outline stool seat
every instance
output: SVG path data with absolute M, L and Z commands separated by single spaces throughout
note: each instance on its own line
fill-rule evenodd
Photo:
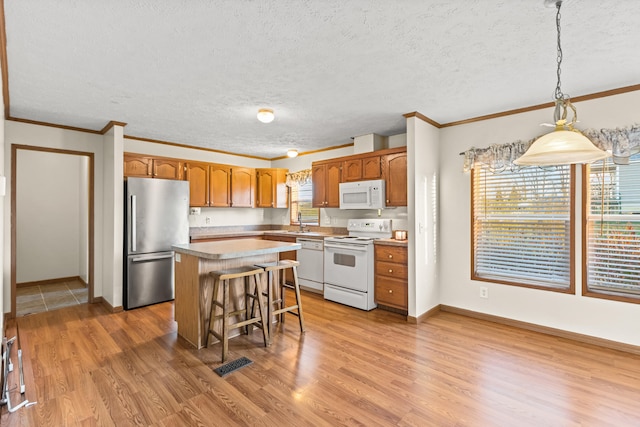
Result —
M 229 330 L 244 327 L 245 333 L 249 333 L 249 325 L 255 324 L 262 330 L 265 348 L 270 344 L 269 331 L 266 325 L 267 314 L 263 308 L 265 304 L 264 297 L 264 291 L 260 277 L 265 269 L 253 266 L 240 267 L 210 272 L 209 275 L 214 281 L 213 291 L 206 344 L 207 348 L 209 344 L 209 335 L 212 335 L 220 340 L 222 344 L 222 362 L 226 361 L 228 349 Z M 244 279 L 244 297 L 245 305 L 242 309 L 231 311 L 230 298 L 230 284 L 232 279 Z M 213 325 L 216 319 L 222 319 L 222 329 L 220 333 L 214 330 Z M 254 304 L 250 304 L 249 299 L 258 300 L 259 315 L 254 315 Z M 233 316 L 241 316 L 244 315 L 244 319 L 231 324 L 228 319 Z M 218 299 L 219 288 L 222 287 L 222 300 Z M 255 293 L 251 289 L 251 277 L 255 285 Z M 221 308 L 223 313 L 216 315 L 216 307 Z
M 260 268 L 267 272 L 281 270 L 285 269 L 299 266 L 301 264 L 295 260 L 281 260 L 277 262 L 258 264 L 254 265 Z
M 210 272 L 209 274 L 215 278 L 217 278 L 220 280 L 225 280 L 249 276 L 262 273 L 264 269 L 251 266 L 244 267 L 240 267 Z

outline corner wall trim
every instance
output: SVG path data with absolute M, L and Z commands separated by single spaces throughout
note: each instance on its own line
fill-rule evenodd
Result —
M 577 333 L 535 324 L 493 315 L 455 307 L 445 305 L 441 305 L 440 310 L 444 312 L 448 312 L 482 320 L 514 327 L 570 340 L 576 341 L 582 343 L 601 347 L 633 354 L 640 355 L 640 346 L 633 345 L 605 339 Z
M 439 305 L 432 308 L 426 312 L 417 317 L 409 316 L 407 316 L 407 323 L 414 324 L 418 324 L 437 314 L 441 311 L 441 306 Z

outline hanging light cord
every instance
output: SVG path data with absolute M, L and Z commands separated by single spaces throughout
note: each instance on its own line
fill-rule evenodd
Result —
M 562 1 L 558 1 L 556 4 L 557 12 L 556 16 L 557 38 L 557 85 L 555 91 L 555 100 L 563 100 L 565 96 L 562 92 L 561 87 L 561 67 L 563 56 L 561 45 L 561 24 L 560 26 L 561 14 L 560 12 Z
M 565 129 L 573 131 L 575 123 L 577 123 L 577 110 L 570 101 L 570 97 L 562 92 L 561 87 L 561 67 L 563 58 L 563 54 L 561 44 L 561 11 L 562 0 L 558 0 L 555 5 L 557 9 L 556 19 L 557 37 L 557 83 L 555 91 L 555 100 L 554 121 L 556 125 L 556 130 L 560 130 Z M 567 114 L 569 109 L 573 112 L 573 116 L 569 122 L 567 119 Z

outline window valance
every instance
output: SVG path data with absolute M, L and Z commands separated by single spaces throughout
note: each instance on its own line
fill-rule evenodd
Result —
M 292 173 L 286 174 L 286 186 L 291 187 L 303 185 L 311 181 L 312 175 L 312 169 L 307 169 Z
M 617 164 L 628 164 L 630 155 L 640 152 L 640 125 L 634 125 L 626 128 L 606 129 L 588 129 L 581 132 L 595 144 L 600 149 L 610 151 L 613 155 L 613 161 Z M 519 141 L 503 144 L 493 144 L 486 148 L 472 148 L 460 154 L 464 155 L 464 171 L 469 172 L 478 162 L 487 165 L 491 170 L 498 171 L 507 169 L 514 170 L 520 168 L 512 162 L 523 155 L 536 138 L 526 141 Z

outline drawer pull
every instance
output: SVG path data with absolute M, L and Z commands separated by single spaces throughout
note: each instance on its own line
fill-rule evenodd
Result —
M 393 273 L 393 270 L 391 269 L 388 270 L 389 273 Z
M 391 294 L 393 293 L 393 290 L 389 289 L 388 293 L 389 291 L 389 294 Z
M 389 254 L 388 257 L 390 259 L 394 258 L 393 257 L 393 255 Z

